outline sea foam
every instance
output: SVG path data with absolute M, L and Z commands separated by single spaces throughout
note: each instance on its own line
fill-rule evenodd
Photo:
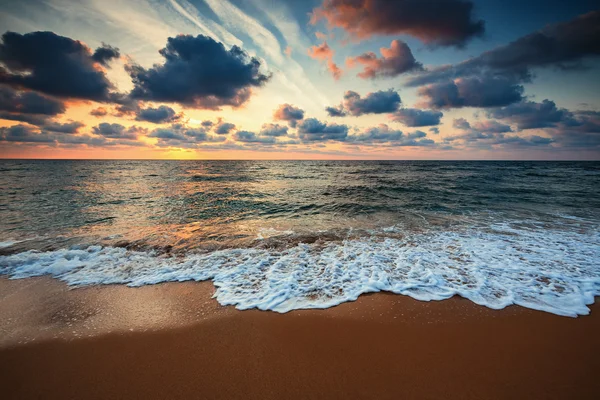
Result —
M 215 298 L 223 305 L 234 305 L 239 309 L 255 308 L 283 312 L 297 309 L 326 308 L 357 299 L 363 293 L 386 291 L 409 296 L 422 301 L 441 300 L 458 295 L 484 306 L 500 309 L 512 304 L 565 316 L 589 314 L 588 306 L 600 292 L 600 235 L 597 230 L 587 232 L 540 229 L 512 228 L 507 225 L 496 225 L 486 230 L 467 229 L 462 231 L 432 231 L 404 236 L 382 237 L 377 235 L 327 243 L 299 244 L 283 250 L 252 248 L 227 249 L 203 254 L 188 254 L 184 256 L 168 256 L 113 247 L 70 248 L 46 252 L 29 251 L 0 257 L 0 273 L 15 278 L 50 275 L 72 285 L 119 284 L 139 286 L 163 282 L 212 280 L 216 288 Z

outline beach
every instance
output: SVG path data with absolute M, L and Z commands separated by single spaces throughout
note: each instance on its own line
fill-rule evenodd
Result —
M 4 399 L 98 399 L 115 398 L 138 399 L 191 398 L 216 399 L 333 399 L 364 398 L 393 399 L 504 399 L 527 398 L 562 399 L 593 399 L 600 390 L 597 374 L 600 369 L 600 307 L 596 304 L 590 305 L 591 315 L 571 318 L 514 306 L 495 311 L 457 297 L 443 301 L 421 302 L 406 296 L 378 293 L 361 296 L 358 300 L 324 310 L 298 310 L 283 314 L 256 310 L 241 311 L 219 305 L 212 297 L 215 288 L 209 283 L 171 283 L 135 288 L 114 285 L 69 289 L 65 284 L 48 278 L 0 279 L 0 333 L 0 377 Z

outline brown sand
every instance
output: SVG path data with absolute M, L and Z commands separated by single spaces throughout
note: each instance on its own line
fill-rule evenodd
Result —
M 419 302 L 403 296 L 384 294 L 362 296 L 358 301 L 327 310 L 299 311 L 281 315 L 272 312 L 238 311 L 230 307 L 220 307 L 211 299 L 212 287 L 207 283 L 166 284 L 136 289 L 113 287 L 67 290 L 63 284 L 45 278 L 19 281 L 0 280 L 0 328 L 4 339 L 0 345 L 0 382 L 4 399 L 410 399 L 597 399 L 600 392 L 600 306 L 594 305 L 590 316 L 574 319 L 513 307 L 499 311 L 493 311 L 458 298 L 440 302 Z

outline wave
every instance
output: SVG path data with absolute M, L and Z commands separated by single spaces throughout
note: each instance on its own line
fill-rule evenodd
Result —
M 565 316 L 585 315 L 590 312 L 588 307 L 600 293 L 600 234 L 595 230 L 590 232 L 513 228 L 505 224 L 497 224 L 487 230 L 435 231 L 405 235 L 372 236 L 328 242 L 296 243 L 285 249 L 255 247 L 229 249 L 200 254 L 189 253 L 177 256 L 149 251 L 137 251 L 116 247 L 74 247 L 45 252 L 30 251 L 0 256 L 0 273 L 15 278 L 49 275 L 75 286 L 107 284 L 146 285 L 164 282 L 212 280 L 216 288 L 215 298 L 223 305 L 234 305 L 240 309 L 255 308 L 280 312 L 311 308 L 326 308 L 357 299 L 361 294 L 383 291 L 406 295 L 421 301 L 442 300 L 457 295 L 493 309 L 500 309 L 512 304 Z M 388 234 L 395 229 L 386 229 Z

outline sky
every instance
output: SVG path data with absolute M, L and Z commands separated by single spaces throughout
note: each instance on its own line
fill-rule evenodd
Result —
M 491 159 L 600 160 L 600 12 L 596 1 L 578 0 L 297 0 L 0 0 L 0 158 L 137 159 Z

